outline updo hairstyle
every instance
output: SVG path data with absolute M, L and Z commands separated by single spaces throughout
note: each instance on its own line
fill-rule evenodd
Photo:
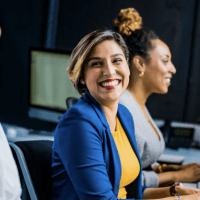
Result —
M 77 90 L 82 96 L 87 90 L 87 89 L 86 85 L 81 83 L 81 79 L 85 78 L 84 77 L 84 71 L 85 63 L 87 59 L 96 45 L 99 44 L 104 41 L 108 40 L 112 40 L 116 42 L 121 48 L 124 54 L 127 61 L 128 63 L 129 61 L 129 53 L 128 49 L 124 40 L 120 34 L 110 30 L 97 30 L 93 32 L 92 32 L 87 35 L 82 39 L 80 41 L 77 45 L 72 52 L 70 61 L 67 70 L 69 77 Z
M 150 58 L 149 51 L 153 49 L 154 47 L 152 40 L 159 39 L 159 37 L 151 30 L 142 27 L 142 19 L 138 12 L 133 8 L 126 8 L 128 9 L 123 9 L 119 12 L 118 16 L 113 22 L 115 29 L 122 35 L 125 40 L 130 52 L 131 61 L 134 56 L 138 55 L 145 59 L 145 60 L 149 60 Z

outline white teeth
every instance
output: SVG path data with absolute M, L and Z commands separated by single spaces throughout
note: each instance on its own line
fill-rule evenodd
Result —
M 169 83 L 171 82 L 171 78 L 165 78 L 165 80 L 168 84 Z
M 115 81 L 108 82 L 104 82 L 103 81 L 102 86 L 114 86 L 118 85 L 119 81 L 120 80 L 113 80 Z

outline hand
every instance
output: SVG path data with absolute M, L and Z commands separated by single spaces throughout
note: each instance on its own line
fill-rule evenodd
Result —
M 184 187 L 180 185 L 178 186 L 176 186 L 176 190 L 179 195 L 179 196 L 184 195 L 189 195 L 193 194 L 200 193 L 200 189 L 196 189 L 192 188 Z
M 181 170 L 174 172 L 175 178 L 175 182 L 188 182 L 192 183 L 200 181 L 200 165 L 198 164 L 190 164 L 189 166 L 184 168 Z
M 181 196 L 180 195 L 181 200 L 200 200 L 200 193 L 199 192 L 194 194 L 193 194 L 186 196 L 187 195 Z M 168 200 L 170 200 L 169 198 Z M 167 199 L 166 198 L 166 200 L 167 200 Z
M 200 168 L 200 164 L 198 163 L 191 163 L 189 164 L 181 165 L 181 169 L 185 169 L 185 168 L 199 166 Z

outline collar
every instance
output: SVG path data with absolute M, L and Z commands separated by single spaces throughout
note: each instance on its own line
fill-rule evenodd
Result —
M 109 128 L 109 124 L 108 123 L 104 112 L 102 108 L 98 102 L 94 99 L 88 91 L 84 94 L 83 99 L 92 106 L 99 118 L 102 123 L 103 124 L 105 128 Z

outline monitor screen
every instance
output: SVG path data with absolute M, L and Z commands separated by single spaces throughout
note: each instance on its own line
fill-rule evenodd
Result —
M 67 74 L 66 69 L 68 65 L 70 58 L 70 52 L 59 52 L 47 50 L 35 49 L 30 49 L 30 63 L 29 76 L 30 74 L 29 81 L 30 79 L 29 86 L 29 116 L 35 118 L 47 121 L 54 122 L 58 122 L 62 115 L 67 109 L 66 104 L 66 98 L 71 97 L 75 97 L 79 99 L 80 95 L 73 85 Z

